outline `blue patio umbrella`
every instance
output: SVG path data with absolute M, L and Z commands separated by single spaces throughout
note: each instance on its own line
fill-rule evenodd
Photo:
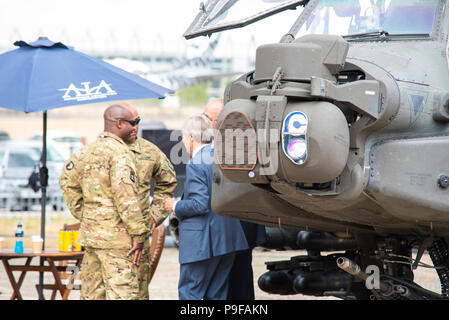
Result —
M 163 98 L 166 93 L 175 92 L 98 59 L 89 56 L 59 42 L 55 43 L 45 37 L 41 37 L 36 41 L 29 43 L 17 41 L 13 44 L 20 48 L 0 54 L 0 107 L 27 112 L 43 111 L 43 142 L 42 165 L 40 172 L 42 198 L 41 199 L 41 235 L 45 242 L 45 221 L 46 189 L 48 181 L 48 171 L 46 167 L 46 150 L 47 110 L 70 106 L 107 101 L 152 98 Z M 42 300 L 42 288 L 43 274 L 41 273 L 39 296 Z

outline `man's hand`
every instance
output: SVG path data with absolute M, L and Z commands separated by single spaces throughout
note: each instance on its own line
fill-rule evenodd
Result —
M 127 257 L 128 257 L 133 253 L 135 253 L 133 261 L 133 264 L 138 265 L 139 265 L 140 260 L 142 253 L 143 247 L 143 243 L 141 243 L 133 242 L 133 246 L 129 252 L 127 253 Z
M 173 206 L 175 202 L 176 201 L 172 198 L 168 198 L 164 200 L 163 207 L 164 211 L 171 211 L 173 210 Z
M 156 227 L 156 223 L 153 219 L 152 221 L 152 225 L 150 233 L 151 231 L 151 233 L 152 235 Z

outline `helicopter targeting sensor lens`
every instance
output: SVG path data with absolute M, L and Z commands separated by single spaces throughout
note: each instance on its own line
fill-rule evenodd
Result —
M 306 161 L 307 155 L 307 142 L 306 138 L 308 123 L 308 118 L 304 113 L 300 112 L 293 112 L 284 118 L 282 137 L 283 139 L 283 149 L 284 153 L 290 160 L 296 164 L 302 164 Z
M 302 158 L 305 155 L 306 151 L 306 146 L 305 142 L 303 138 L 297 138 L 290 141 L 287 148 L 287 151 L 291 158 L 298 160 Z
M 307 127 L 308 121 L 305 115 L 301 113 L 292 113 L 287 117 L 285 122 L 287 127 L 286 129 L 284 126 L 284 130 L 291 134 L 305 134 Z

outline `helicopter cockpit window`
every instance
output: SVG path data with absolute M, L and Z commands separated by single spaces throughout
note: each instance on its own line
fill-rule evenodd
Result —
M 438 0 L 322 0 L 312 12 L 300 30 L 299 35 L 309 34 L 313 33 L 318 34 L 326 34 L 349 35 L 386 31 L 390 35 L 403 35 L 408 34 L 431 35 L 435 16 L 435 12 L 438 4 Z
M 200 12 L 184 34 L 187 39 L 220 31 L 242 27 L 257 21 L 286 10 L 298 8 L 302 10 L 301 4 L 305 4 L 309 0 L 253 0 L 249 1 L 229 0 L 209 0 L 205 5 L 201 3 Z

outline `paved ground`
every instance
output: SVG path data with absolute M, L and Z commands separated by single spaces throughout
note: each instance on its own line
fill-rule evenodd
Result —
M 177 300 L 177 282 L 179 275 L 178 252 L 176 248 L 164 248 L 158 268 L 150 285 L 150 298 L 153 300 Z M 265 261 L 289 260 L 291 256 L 305 254 L 303 251 L 272 251 L 254 250 L 253 258 L 254 279 L 256 294 L 256 300 L 286 299 L 291 300 L 326 299 L 336 299 L 331 297 L 327 298 L 321 298 L 299 295 L 280 296 L 268 294 L 260 290 L 257 285 L 257 280 L 260 275 L 266 272 Z M 415 274 L 415 281 L 424 287 L 435 292 L 439 292 L 440 288 L 438 277 L 433 269 L 418 268 Z M 34 285 L 38 283 L 38 273 L 28 273 L 25 279 L 21 293 L 25 299 L 37 299 L 37 292 Z M 6 300 L 10 298 L 12 291 L 2 264 L 0 267 L 0 300 Z M 72 291 L 69 299 L 74 300 L 79 299 L 79 291 Z M 51 275 L 45 277 L 46 283 L 53 283 Z M 426 254 L 423 258 L 423 262 L 427 263 L 431 263 L 429 258 Z M 51 292 L 46 292 L 48 298 Z M 16 276 L 18 279 L 18 272 Z

